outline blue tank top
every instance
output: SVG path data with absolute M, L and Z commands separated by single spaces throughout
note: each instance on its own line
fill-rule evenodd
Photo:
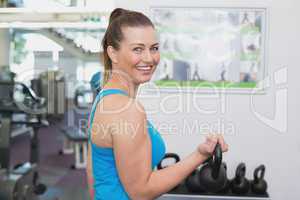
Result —
M 91 146 L 92 162 L 92 166 L 94 181 L 95 200 L 128 200 L 130 199 L 128 195 L 122 185 L 119 178 L 115 162 L 115 160 L 112 148 L 102 147 L 96 145 L 92 143 L 91 138 L 91 133 L 94 116 L 97 105 L 103 97 L 113 94 L 118 94 L 127 95 L 125 91 L 118 89 L 107 89 L 101 91 L 97 96 L 94 102 L 90 113 L 88 135 L 89 133 L 89 139 Z M 165 155 L 165 146 L 164 142 L 159 133 L 147 119 L 147 127 L 151 142 L 152 146 L 152 168 L 153 170 Z

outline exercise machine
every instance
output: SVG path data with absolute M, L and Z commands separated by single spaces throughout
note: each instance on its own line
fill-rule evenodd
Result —
M 46 186 L 40 183 L 39 182 L 39 176 L 37 166 L 39 159 L 38 153 L 39 153 L 38 129 L 46 125 L 41 118 L 41 115 L 47 111 L 43 106 L 45 102 L 44 98 L 39 98 L 31 89 L 22 83 L 17 83 L 13 81 L 0 81 L 0 119 L 1 123 L 0 128 L 0 200 L 37 200 L 39 195 L 43 194 L 46 190 Z M 11 169 L 10 162 L 10 153 L 11 131 L 13 124 L 25 124 L 25 125 L 33 128 L 33 132 L 30 143 L 30 161 L 15 166 Z M 13 115 L 19 113 L 23 113 L 29 116 L 25 120 L 13 121 Z

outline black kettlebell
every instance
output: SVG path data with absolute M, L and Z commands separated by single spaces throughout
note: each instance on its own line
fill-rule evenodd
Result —
M 230 188 L 230 180 L 227 179 L 226 183 L 222 190 L 221 190 L 216 193 L 221 194 L 227 194 L 229 192 Z M 223 162 L 223 164 L 227 175 L 227 167 L 226 163 Z
M 251 188 L 253 193 L 261 195 L 266 194 L 267 188 L 267 183 L 264 179 L 265 171 L 265 166 L 263 165 L 259 165 L 254 171 L 254 179 L 251 183 Z M 260 176 L 259 174 L 260 172 Z
M 185 185 L 188 190 L 189 191 L 193 193 L 200 193 L 205 191 L 201 188 L 201 187 L 198 175 L 199 173 L 199 169 L 195 169 L 186 179 L 185 181 Z
M 176 161 L 173 163 L 176 163 L 180 161 L 180 158 L 177 154 L 173 153 L 166 153 L 164 157 L 157 166 L 158 171 L 159 170 L 167 167 L 169 166 L 162 166 L 162 164 L 163 160 L 170 158 L 172 158 Z
M 245 194 L 249 191 L 250 187 L 250 183 L 248 179 L 245 177 L 246 173 L 246 168 L 245 163 L 240 163 L 237 167 L 235 176 L 233 180 L 231 182 L 231 189 L 233 193 L 238 194 L 240 195 Z
M 228 179 L 227 181 L 226 167 L 224 163 L 222 163 L 222 151 L 221 147 L 219 143 L 217 143 L 212 157 L 210 157 L 209 161 L 201 167 L 200 172 L 199 170 L 198 176 L 201 187 L 201 189 L 207 192 L 216 193 L 221 191 L 225 188 L 227 184 Z

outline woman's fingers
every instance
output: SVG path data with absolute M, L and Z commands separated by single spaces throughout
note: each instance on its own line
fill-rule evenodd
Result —
M 217 143 L 217 138 L 213 135 L 211 134 L 207 136 L 207 140 L 208 148 L 209 153 L 213 153 L 214 150 Z
M 225 141 L 222 134 L 211 134 L 207 136 L 207 142 L 208 142 L 210 147 L 213 149 L 212 151 L 214 150 L 216 143 L 219 143 L 221 147 L 222 151 L 223 152 L 227 152 L 228 150 L 228 146 Z

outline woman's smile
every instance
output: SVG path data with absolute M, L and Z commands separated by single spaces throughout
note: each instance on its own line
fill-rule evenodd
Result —
M 147 75 L 153 72 L 153 65 L 138 65 L 140 66 L 136 66 L 136 69 L 144 75 Z

